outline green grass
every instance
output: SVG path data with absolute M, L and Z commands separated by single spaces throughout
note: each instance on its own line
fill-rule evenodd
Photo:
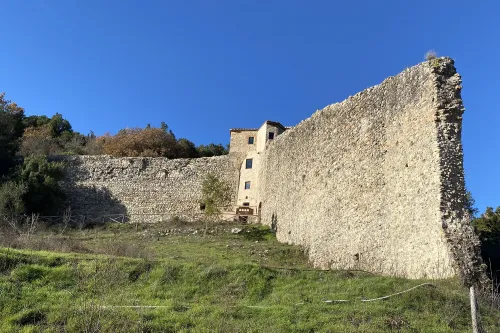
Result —
M 58 244 L 72 244 L 84 253 L 70 253 L 0 248 L 0 332 L 470 332 L 469 308 L 467 291 L 454 280 L 431 281 L 437 287 L 424 287 L 381 301 L 366 303 L 358 300 L 391 294 L 427 281 L 376 276 L 368 273 L 341 271 L 322 271 L 311 269 L 301 248 L 278 243 L 264 228 L 252 228 L 237 235 L 221 233 L 203 235 L 203 231 L 165 236 L 165 226 L 147 226 L 136 232 L 132 226 L 114 226 L 93 230 L 73 231 L 63 236 L 45 232 L 35 236 L 35 248 L 56 248 Z M 483 322 L 489 332 L 500 332 L 500 312 L 482 304 L 481 311 Z M 329 299 L 350 299 L 356 302 L 330 304 L 323 302 Z M 131 306 L 135 305 L 162 306 L 158 308 L 120 308 L 112 306 Z

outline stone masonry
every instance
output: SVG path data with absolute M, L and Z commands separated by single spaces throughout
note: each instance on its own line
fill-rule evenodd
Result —
M 189 220 L 200 217 L 203 212 L 200 208 L 201 191 L 202 183 L 207 174 L 211 173 L 224 180 L 233 188 L 237 187 L 237 173 L 228 155 L 208 158 L 186 159 L 148 158 L 143 157 L 125 158 L 118 158 L 107 156 L 80 156 L 64 157 L 67 167 L 65 186 L 69 195 L 68 202 L 73 214 L 78 215 L 98 216 L 105 214 L 127 214 L 142 221 L 156 221 L 160 218 L 165 220 L 175 216 Z M 150 218 L 143 214 L 151 214 Z
M 258 129 L 231 129 L 230 155 L 210 158 L 169 160 L 162 158 L 116 158 L 105 156 L 68 157 L 69 171 L 66 183 L 73 209 L 84 212 L 102 213 L 114 211 L 132 213 L 159 213 L 194 218 L 200 215 L 201 182 L 208 173 L 214 173 L 229 183 L 234 190 L 232 213 L 240 206 L 251 206 L 261 222 L 276 228 L 278 241 L 301 245 L 307 250 L 311 260 L 317 267 L 339 269 L 361 269 L 373 272 L 415 278 L 444 278 L 460 274 L 469 285 L 481 277 L 478 243 L 464 210 L 464 182 L 461 137 L 462 101 L 460 96 L 461 80 L 450 58 L 441 58 L 422 63 L 338 103 L 327 106 L 292 128 L 286 128 L 279 123 L 267 121 Z M 253 159 L 249 169 L 248 159 Z

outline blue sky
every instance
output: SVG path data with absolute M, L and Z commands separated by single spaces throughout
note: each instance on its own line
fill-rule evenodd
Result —
M 228 143 L 230 127 L 257 127 L 266 119 L 279 121 L 286 125 L 294 125 L 317 110 L 354 94 L 422 61 L 426 50 L 434 49 L 441 55 L 451 56 L 464 80 L 463 96 L 465 107 L 463 137 L 467 186 L 472 192 L 481 211 L 487 206 L 500 206 L 499 147 L 500 119 L 497 96 L 500 90 L 500 1 L 382 1 L 188 1 L 97 1 L 55 0 L 33 1 L 3 0 L 1 5 L 0 91 L 25 108 L 28 114 L 48 114 L 61 113 L 82 133 L 116 133 L 120 128 L 160 124 L 164 120 L 178 137 L 186 137 L 198 144 L 213 142 Z

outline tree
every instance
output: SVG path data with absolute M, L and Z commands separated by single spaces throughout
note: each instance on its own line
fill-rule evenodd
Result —
M 64 194 L 58 182 L 63 178 L 63 173 L 64 165 L 60 162 L 49 162 L 45 156 L 32 156 L 24 159 L 24 163 L 16 170 L 15 178 L 18 184 L 22 184 L 26 187 L 26 191 L 23 196 L 23 200 L 26 213 L 56 214 L 64 198 Z
M 147 157 L 160 157 L 177 158 L 177 141 L 167 132 L 160 128 L 151 127 L 143 129 L 139 128 L 127 129 L 122 129 L 114 137 L 108 134 L 102 137 L 103 147 L 104 153 L 115 156 L 132 157 L 140 156 Z
M 19 184 L 14 181 L 8 181 L 3 184 L 0 184 L 0 216 L 17 216 L 23 214 L 25 211 L 25 206 L 23 200 L 24 195 L 26 194 L 27 190 L 26 186 L 23 183 Z
M 0 93 L 0 177 L 6 174 L 13 165 L 14 163 L 15 156 L 19 149 L 19 142 L 22 135 L 24 127 L 22 122 L 24 117 L 24 109 L 20 107 L 15 103 L 5 99 L 5 93 Z
M 64 133 L 73 133 L 72 127 L 69 121 L 63 118 L 61 114 L 57 113 L 51 118 L 51 119 L 49 123 L 52 133 L 52 137 L 59 137 Z
M 229 185 L 225 182 L 221 180 L 213 174 L 208 174 L 204 180 L 202 184 L 202 197 L 201 202 L 204 207 L 204 213 L 207 218 L 211 220 L 215 220 L 220 218 L 222 213 L 222 209 L 230 204 L 231 198 L 231 191 Z
M 208 145 L 202 145 L 198 146 L 197 150 L 200 157 L 208 157 L 224 155 L 228 154 L 228 150 L 221 144 L 214 144 L 212 143 Z
M 199 154 L 196 147 L 194 143 L 185 138 L 181 138 L 177 140 L 178 150 L 178 157 L 183 158 L 194 158 L 199 157 Z
M 33 115 L 31 116 L 25 117 L 23 120 L 23 124 L 25 128 L 32 127 L 39 127 L 45 125 L 49 123 L 51 119 L 44 115 L 39 116 L 37 115 Z
M 36 127 L 29 127 L 25 129 L 21 142 L 21 153 L 23 156 L 38 155 L 54 155 L 60 153 L 62 150 L 57 141 L 53 136 L 52 128 L 49 123 Z
M 486 210 L 480 217 L 473 220 L 473 224 L 478 232 L 480 237 L 483 241 L 487 240 L 492 241 L 500 241 L 500 206 L 495 209 L 494 211 L 492 207 L 487 207 Z
M 465 208 L 469 213 L 471 217 L 475 217 L 479 212 L 479 211 L 475 206 L 475 201 L 470 191 L 466 191 L 465 199 L 464 204 Z

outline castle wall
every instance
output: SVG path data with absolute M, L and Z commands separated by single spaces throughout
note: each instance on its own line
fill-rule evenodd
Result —
M 207 173 L 212 173 L 228 183 L 233 190 L 233 204 L 238 206 L 246 202 L 258 207 L 262 223 L 276 227 L 278 241 L 305 246 L 315 267 L 338 269 L 357 269 L 412 278 L 445 278 L 459 274 L 468 285 L 483 278 L 478 240 L 471 227 L 463 205 L 465 192 L 462 160 L 461 127 L 463 107 L 460 95 L 461 81 L 450 58 L 441 58 L 417 65 L 341 102 L 326 107 L 291 129 L 271 128 L 268 121 L 259 130 L 231 129 L 230 155 L 208 158 L 169 160 L 165 158 L 116 158 L 108 156 L 90 156 L 62 157 L 68 162 L 68 173 L 64 184 L 69 192 L 68 203 L 75 214 L 161 214 L 165 218 L 176 216 L 192 219 L 202 214 L 199 204 L 202 183 Z M 245 169 L 245 158 L 253 158 L 252 169 Z M 266 140 L 269 131 L 276 131 L 274 140 Z M 251 181 L 251 190 L 244 190 L 244 181 Z M 254 144 L 248 145 L 248 136 L 256 138 Z
M 431 63 L 427 62 L 408 69 L 397 75 L 342 102 L 328 106 L 276 138 L 262 156 L 259 173 L 259 200 L 262 204 L 262 223 L 277 224 L 277 236 L 280 241 L 306 246 L 315 265 L 324 268 L 354 268 L 415 278 L 431 277 L 438 278 L 456 275 L 454 263 L 442 225 L 444 208 L 461 211 L 462 207 L 455 202 L 463 197 L 463 171 L 461 167 L 461 147 L 456 144 L 460 139 L 460 129 L 455 126 L 447 135 L 456 153 L 446 162 L 448 156 L 443 154 L 438 140 L 449 119 L 437 116 L 442 101 L 440 93 L 446 85 Z M 452 195 L 444 195 L 442 183 L 458 182 L 458 187 Z M 455 176 L 443 171 L 441 165 L 459 162 L 460 166 L 454 170 Z M 455 77 L 460 83 L 460 77 L 453 70 L 442 75 Z M 456 119 L 464 111 L 459 108 L 451 111 Z M 460 104 L 459 86 L 454 86 Z M 451 58 L 443 61 L 453 68 Z
M 129 214 L 146 214 L 159 214 L 150 216 L 134 217 L 143 221 L 154 221 L 160 218 L 166 219 L 177 216 L 189 219 L 193 219 L 201 216 L 202 212 L 200 205 L 202 183 L 208 173 L 212 173 L 228 183 L 236 191 L 238 180 L 238 169 L 235 169 L 229 155 L 215 157 L 188 159 L 146 158 L 142 157 L 130 158 L 122 158 L 107 156 L 82 156 L 62 157 L 68 166 L 64 185 L 67 189 L 68 195 L 67 205 L 71 207 L 73 215 Z

